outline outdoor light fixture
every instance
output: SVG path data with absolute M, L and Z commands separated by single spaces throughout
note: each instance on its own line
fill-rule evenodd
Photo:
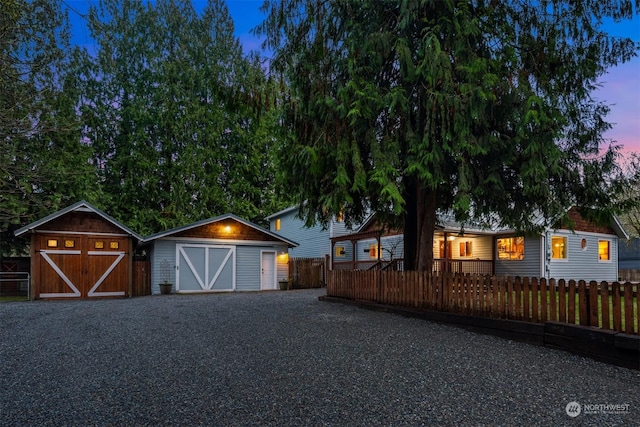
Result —
M 227 226 L 225 226 L 223 230 L 224 230 L 225 233 L 229 233 L 231 232 L 231 228 L 228 224 Z

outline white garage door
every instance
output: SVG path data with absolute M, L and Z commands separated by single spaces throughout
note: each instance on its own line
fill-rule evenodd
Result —
M 176 251 L 176 291 L 183 292 L 224 291 L 235 291 L 235 246 L 200 245 L 194 244 L 176 244 Z

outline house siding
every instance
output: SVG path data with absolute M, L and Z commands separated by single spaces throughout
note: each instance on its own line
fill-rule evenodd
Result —
M 289 248 L 289 256 L 295 258 L 316 258 L 323 257 L 331 252 L 331 247 L 330 238 L 336 236 L 350 234 L 354 230 L 347 228 L 344 222 L 332 220 L 332 221 L 325 230 L 321 225 L 317 225 L 310 227 L 306 227 L 303 220 L 297 217 L 298 209 L 293 209 L 275 217 L 270 217 L 270 223 L 269 227 L 270 231 L 298 243 L 299 247 Z M 352 247 L 350 243 L 346 242 L 343 246 L 345 247 L 345 256 L 340 258 L 340 260 L 351 260 Z M 276 230 L 276 220 L 280 218 L 280 230 Z
M 634 238 L 628 241 L 620 239 L 618 244 L 619 252 L 619 269 L 629 269 L 631 270 L 636 269 L 640 270 L 640 238 Z
M 493 244 L 492 236 L 482 236 L 478 237 L 465 236 L 461 237 L 456 237 L 452 240 L 447 241 L 452 248 L 451 259 L 456 260 L 491 260 Z M 440 242 L 445 239 L 444 235 L 434 234 L 433 251 L 434 259 L 440 259 Z M 465 243 L 470 241 L 472 244 L 472 256 L 460 256 L 460 243 Z
M 298 210 L 293 210 L 287 212 L 276 218 L 272 218 L 270 222 L 270 231 L 282 236 L 299 244 L 299 246 L 294 248 L 289 248 L 289 257 L 304 258 L 322 257 L 330 252 L 329 229 L 324 229 L 319 225 L 307 228 L 302 220 L 296 217 Z M 276 223 L 276 219 L 280 219 L 280 230 L 275 229 Z
M 398 259 L 402 259 L 404 255 L 403 235 L 394 235 L 392 236 L 381 237 L 381 241 L 382 251 L 380 255 L 380 259 L 385 260 Z M 377 239 L 366 239 L 358 242 L 356 249 L 356 261 L 376 261 L 378 257 L 371 258 L 369 252 L 365 252 L 364 249 L 369 249 L 371 245 L 377 245 Z M 390 256 L 392 252 L 394 256 Z
M 158 239 L 152 246 L 150 255 L 151 267 L 151 276 L 152 280 L 151 285 L 151 294 L 160 294 L 159 283 L 164 280 L 160 270 L 160 263 L 164 260 L 168 260 L 170 267 L 170 275 L 169 280 L 173 285 L 172 291 L 175 291 L 176 276 L 176 272 L 175 268 L 176 264 L 176 248 L 175 241 L 165 240 Z
M 550 250 L 550 243 L 546 245 L 548 264 L 548 273 L 544 276 L 551 278 L 570 280 L 603 281 L 616 281 L 618 277 L 618 266 L 616 261 L 618 257 L 618 237 L 608 234 L 603 234 L 579 232 L 575 233 L 565 230 L 547 232 L 548 242 L 550 242 L 551 236 L 561 236 L 567 238 L 567 260 L 559 260 L 551 259 Z M 598 240 L 606 240 L 610 242 L 610 261 L 598 261 Z M 582 239 L 586 240 L 586 248 L 582 250 L 581 243 Z
M 524 259 L 520 260 L 498 260 L 497 248 L 495 255 L 495 275 L 500 276 L 541 277 L 541 270 L 542 262 L 541 258 L 542 252 L 542 236 L 529 236 L 525 237 L 524 250 Z M 504 238 L 515 237 L 515 235 L 506 235 L 502 236 L 496 236 L 495 239 Z
M 235 246 L 235 270 L 236 274 L 235 281 L 235 291 L 253 291 L 261 289 L 261 251 L 275 252 L 277 275 L 277 280 L 288 277 L 288 265 L 286 257 L 279 255 L 287 252 L 287 245 L 283 244 L 279 245 L 269 242 L 266 246 L 257 245 L 245 246 L 236 244 L 231 246 Z M 173 291 L 175 291 L 176 275 L 176 244 L 219 245 L 230 246 L 221 241 L 209 242 L 200 240 L 196 242 L 186 239 L 158 239 L 154 243 L 150 251 L 152 281 L 151 286 L 152 294 L 160 294 L 159 283 L 163 280 L 160 270 L 160 263 L 165 259 L 169 261 L 171 267 L 170 272 L 170 281 L 174 286 Z

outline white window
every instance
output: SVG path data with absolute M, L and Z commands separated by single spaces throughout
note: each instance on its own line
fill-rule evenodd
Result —
M 598 243 L 598 253 L 599 261 L 611 261 L 610 250 L 610 241 L 608 240 L 599 240 Z
M 561 260 L 567 260 L 567 238 L 560 236 L 551 236 L 551 247 L 552 259 Z
M 370 259 L 378 259 L 378 248 L 379 248 L 377 244 L 370 244 L 369 249 L 369 255 Z
M 499 260 L 524 260 L 524 244 L 525 240 L 524 237 L 512 237 L 510 238 L 505 238 L 497 239 L 497 243 L 498 257 Z
M 472 255 L 472 242 L 468 241 L 464 242 L 460 242 L 459 247 L 459 256 L 462 257 L 471 257 Z

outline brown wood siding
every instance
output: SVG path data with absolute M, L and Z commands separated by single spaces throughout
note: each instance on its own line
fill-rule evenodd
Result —
M 567 214 L 569 218 L 573 223 L 573 230 L 578 231 L 598 233 L 616 235 L 615 231 L 609 226 L 605 225 L 599 225 L 592 222 L 584 218 L 579 212 L 577 208 L 574 207 L 569 210 Z M 570 224 L 561 222 L 555 225 L 555 229 L 568 229 Z
M 99 233 L 106 233 L 123 234 L 122 229 L 109 222 L 94 212 L 69 212 L 39 227 L 45 230 L 80 232 Z
M 280 241 L 274 237 L 232 219 L 227 219 L 213 223 L 204 225 L 177 233 L 173 236 L 179 237 L 198 238 L 233 240 L 262 241 Z
M 32 242 L 32 285 L 34 298 L 40 298 L 44 294 L 73 294 L 74 290 L 69 285 L 62 276 L 59 271 L 75 286 L 80 293 L 80 298 L 93 298 L 115 295 L 104 295 L 103 292 L 120 293 L 124 296 L 130 295 L 130 277 L 131 241 L 130 237 L 79 235 L 74 234 L 46 233 L 35 233 Z M 99 285 L 94 289 L 95 295 L 88 295 L 97 283 Z M 44 228 L 49 228 L 50 224 L 46 224 Z M 108 227 L 102 227 L 103 233 Z M 111 268 L 111 271 L 103 277 Z

